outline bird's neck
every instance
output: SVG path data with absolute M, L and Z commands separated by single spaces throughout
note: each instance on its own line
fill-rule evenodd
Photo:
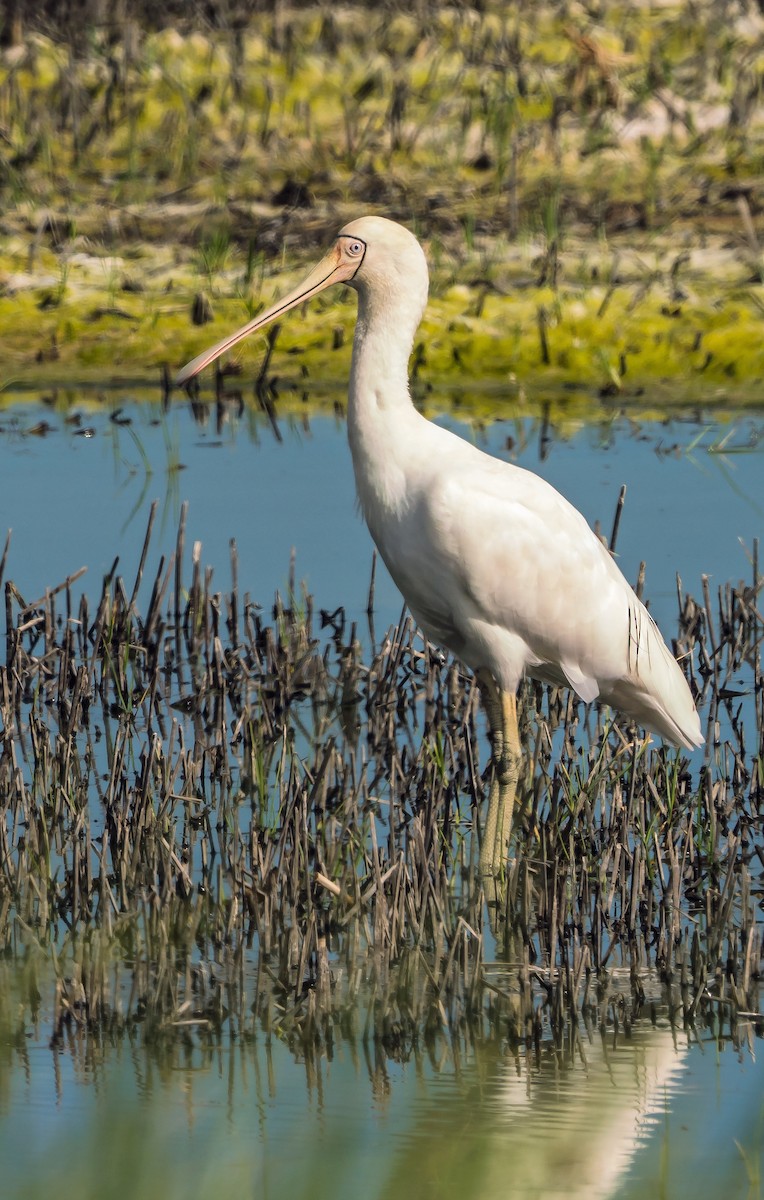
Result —
M 411 444 L 411 423 L 423 420 L 411 402 L 408 378 L 408 363 L 421 310 L 409 312 L 398 310 L 394 322 L 377 313 L 361 293 L 354 340 L 349 392 L 348 433 L 359 499 L 368 523 L 373 527 L 375 513 L 382 509 L 397 508 L 405 501 L 407 449 Z M 389 314 L 390 305 L 384 311 Z
M 392 329 L 385 322 L 369 319 L 360 306 L 354 338 L 350 383 L 350 420 L 361 418 L 369 411 L 382 411 L 391 412 L 396 409 L 407 408 L 411 405 L 408 380 L 408 366 L 415 330 Z

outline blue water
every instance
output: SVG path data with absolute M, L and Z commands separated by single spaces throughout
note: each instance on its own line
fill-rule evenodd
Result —
M 341 604 L 359 621 L 365 612 L 372 557 L 372 543 L 358 512 L 343 420 L 326 417 L 280 422 L 280 442 L 264 417 L 250 414 L 230 420 L 218 434 L 212 415 L 204 427 L 195 422 L 187 405 L 179 402 L 164 415 L 157 404 L 132 405 L 122 397 L 118 411 L 130 424 L 114 424 L 104 406 L 73 405 L 82 418 L 79 431 L 67 422 L 72 414 L 21 406 L 0 410 L 0 536 L 13 529 L 6 574 L 30 601 L 83 565 L 89 576 L 74 587 L 98 595 L 102 576 L 118 553 L 126 581 L 131 584 L 138 563 L 151 501 L 159 501 L 159 515 L 146 577 L 174 546 L 181 501 L 188 500 L 187 562 L 193 541 L 202 541 L 202 564 L 214 567 L 216 588 L 230 586 L 229 541 L 237 541 L 241 590 L 266 607 L 287 584 L 291 552 L 295 553 L 297 581 L 304 580 L 320 606 L 332 610 Z M 498 422 L 482 433 L 448 418 L 444 422 L 491 452 L 541 473 L 609 535 L 620 484 L 627 483 L 626 504 L 618 538 L 619 565 L 633 582 L 641 559 L 647 560 L 646 595 L 660 621 L 674 621 L 677 570 L 686 589 L 699 596 L 701 573 L 709 574 L 712 585 L 751 577 L 747 551 L 764 528 L 764 420 L 744 416 L 721 426 L 690 421 L 634 425 L 623 418 L 600 429 L 584 428 L 553 439 L 546 460 L 540 461 L 537 422 Z M 399 617 L 401 598 L 381 565 L 377 573 L 376 618 L 384 626 Z M 43 437 L 28 434 L 42 419 L 51 427 Z M 724 452 L 711 452 L 722 438 L 728 438 Z
M 4 1197 L 56 1195 L 140 1197 L 287 1197 L 338 1200 L 433 1197 L 491 1200 L 507 1197 L 693 1197 L 697 1200 L 733 1200 L 759 1195 L 755 1182 L 764 1143 L 764 1073 L 748 1049 L 674 1030 L 660 1019 L 635 1021 L 628 1035 L 596 1030 L 571 1051 L 542 1047 L 539 1058 L 492 1040 L 453 1051 L 444 1037 L 432 1053 L 419 1047 L 406 1062 L 392 1062 L 372 1044 L 338 1038 L 330 1055 L 304 1058 L 261 1030 L 251 1045 L 224 1042 L 218 1050 L 204 1049 L 192 1035 L 190 1045 L 158 1060 L 135 1040 L 86 1049 L 86 1035 L 74 1035 L 55 1051 L 46 1044 L 44 1023 L 11 1065 L 4 1059 L 0 1104 L 0 1151 Z
M 492 1041 L 455 1050 L 443 1037 L 435 1054 L 418 1046 L 407 1063 L 394 1062 L 372 1043 L 337 1039 L 332 1053 L 308 1058 L 258 1029 L 251 1045 L 230 1042 L 205 1050 L 195 1030 L 167 1056 L 153 1057 L 139 1037 L 89 1043 L 76 1029 L 57 1049 L 50 1049 L 51 1013 L 44 1013 L 38 1026 L 21 1031 L 0 1020 L 0 1196 L 195 1197 L 467 1198 L 584 1196 L 738 1198 L 760 1195 L 764 1081 L 758 1039 L 739 1049 L 641 1020 L 628 1037 L 594 1036 L 567 1058 L 546 1046 L 537 1060 Z M 116 554 L 130 590 L 152 500 L 160 505 L 143 591 L 150 587 L 160 557 L 173 551 L 181 503 L 187 500 L 186 582 L 195 540 L 221 591 L 230 585 L 229 542 L 238 545 L 240 589 L 267 608 L 278 588 L 285 594 L 293 547 L 297 574 L 327 610 L 341 605 L 363 625 L 372 555 L 371 541 L 357 510 L 344 422 L 330 417 L 280 421 L 280 441 L 264 417 L 249 413 L 222 426 L 195 421 L 185 401 L 168 410 L 124 397 L 97 406 L 81 396 L 61 410 L 7 401 L 0 413 L 0 554 L 6 528 L 13 528 L 6 572 L 29 602 L 84 565 L 89 573 L 73 587 L 95 597 Z M 721 424 L 688 421 L 635 425 L 623 417 L 599 427 L 553 431 L 548 455 L 541 461 L 538 421 L 496 423 L 483 433 L 447 417 L 446 423 L 492 452 L 540 472 L 609 533 L 620 484 L 629 485 L 617 548 L 625 575 L 634 580 L 640 559 L 648 560 L 646 596 L 669 632 L 676 615 L 675 571 L 697 596 L 703 572 L 716 584 L 752 575 L 746 552 L 763 531 L 764 420 L 744 416 Z M 397 620 L 402 600 L 380 564 L 376 574 L 377 628 Z

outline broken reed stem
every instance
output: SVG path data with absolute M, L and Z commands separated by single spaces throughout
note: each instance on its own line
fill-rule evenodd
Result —
M 620 489 L 614 517 L 609 546 L 611 555 L 615 554 L 617 538 L 622 514 L 625 502 L 626 490 L 626 485 L 622 484 Z

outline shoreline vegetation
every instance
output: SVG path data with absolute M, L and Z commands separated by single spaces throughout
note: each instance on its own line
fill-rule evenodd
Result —
M 157 506 L 153 505 L 138 566 L 123 578 L 116 562 L 93 609 L 72 576 L 31 602 L 5 579 L 5 664 L 0 667 L 0 788 L 6 814 L 0 828 L 0 959 L 24 967 L 26 997 L 11 1015 L 8 971 L 0 979 L 0 1026 L 16 1037 L 35 1013 L 52 965 L 57 979 L 52 1041 L 78 1029 L 142 1030 L 145 1040 L 172 1038 L 193 1024 L 200 1038 L 253 1034 L 253 1018 L 292 1043 L 322 1044 L 362 1004 L 368 1036 L 385 1046 L 437 1032 L 473 1036 L 490 1026 L 517 1045 L 568 1037 L 580 1018 L 597 1021 L 629 983 L 633 1014 L 667 1004 L 672 1023 L 710 1025 L 739 1042 L 761 1033 L 760 1003 L 764 707 L 753 678 L 761 679 L 758 559 L 750 582 L 695 600 L 680 593 L 675 646 L 688 659 L 708 744 L 703 765 L 635 736 L 609 710 L 583 707 L 568 691 L 523 685 L 520 722 L 533 772 L 522 783 L 522 807 L 505 879 L 488 897 L 478 863 L 484 809 L 477 690 L 474 680 L 422 643 L 408 617 L 365 647 L 342 609 L 320 614 L 294 581 L 267 613 L 239 588 L 236 546 L 231 546 L 231 587 L 216 591 L 195 543 L 188 564 L 185 505 L 173 554 L 155 564 L 150 547 Z
M 233 544 L 230 589 L 215 590 L 196 542 L 189 557 L 184 506 L 174 552 L 155 561 L 150 518 L 140 562 L 124 568 L 116 557 L 94 611 L 73 576 L 30 600 L 7 576 L 8 542 L 0 556 L 5 652 L 0 671 L 0 1061 L 15 1059 L 55 975 L 53 1047 L 84 1031 L 96 1037 L 140 1030 L 146 1044 L 254 1036 L 258 1028 L 315 1051 L 364 1016 L 364 1036 L 391 1057 L 411 1055 L 419 1043 L 491 1035 L 536 1052 L 542 1041 L 574 1044 L 578 1026 L 667 1012 L 671 1021 L 749 1046 L 760 1033 L 763 751 L 761 569 L 755 540 L 749 580 L 691 600 L 679 587 L 675 638 L 698 696 L 708 744 L 692 761 L 637 738 L 604 710 L 581 708 L 569 693 L 527 685 L 520 700 L 530 767 L 508 872 L 488 903 L 478 869 L 484 789 L 475 682 L 419 640 L 408 620 L 365 648 L 343 611 L 318 614 L 296 584 L 265 613 L 240 586 Z M 371 207 L 410 224 L 427 242 L 434 292 L 413 366 L 417 395 L 484 396 L 579 406 L 652 404 L 657 392 L 676 403 L 744 405 L 761 399 L 763 287 L 760 242 L 764 16 L 746 3 L 336 8 L 276 6 L 239 21 L 235 6 L 159 28 L 88 0 L 75 8 L 41 4 L 36 25 L 7 22 L 0 40 L 0 326 L 4 394 L 63 396 L 85 383 L 94 397 L 116 377 L 158 386 L 183 362 L 270 299 L 275 274 L 297 275 L 347 218 Z M 251 372 L 249 394 L 315 396 L 345 374 L 354 306 L 341 295 L 284 324 L 274 343 L 241 349 L 241 379 Z
M 254 11 L 232 5 L 182 6 L 157 28 L 149 10 L 114 3 L 8 8 L 0 52 L 0 334 L 5 352 L 0 386 L 30 392 L 63 384 L 165 383 L 185 360 L 269 302 L 279 286 L 293 282 L 348 218 L 374 210 L 409 224 L 425 242 L 432 273 L 431 301 L 412 362 L 416 390 L 450 399 L 467 391 L 499 416 L 524 399 L 647 407 L 662 403 L 742 406 L 759 404 L 764 367 L 764 260 L 760 238 L 764 167 L 764 16 L 754 4 L 687 2 L 648 7 L 644 3 L 451 6 L 272 6 Z M 280 390 L 318 400 L 346 376 L 355 300 L 339 294 L 283 323 L 272 346 L 256 337 L 235 355 L 245 378 L 273 372 Z

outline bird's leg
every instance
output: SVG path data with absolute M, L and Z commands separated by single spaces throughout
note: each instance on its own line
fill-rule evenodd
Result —
M 512 824 L 513 810 L 521 763 L 521 753 L 517 719 L 516 696 L 498 688 L 492 677 L 486 673 L 480 673 L 479 682 L 489 725 L 493 767 L 488 808 L 480 856 L 480 866 L 483 877 L 496 877 L 505 869 Z

